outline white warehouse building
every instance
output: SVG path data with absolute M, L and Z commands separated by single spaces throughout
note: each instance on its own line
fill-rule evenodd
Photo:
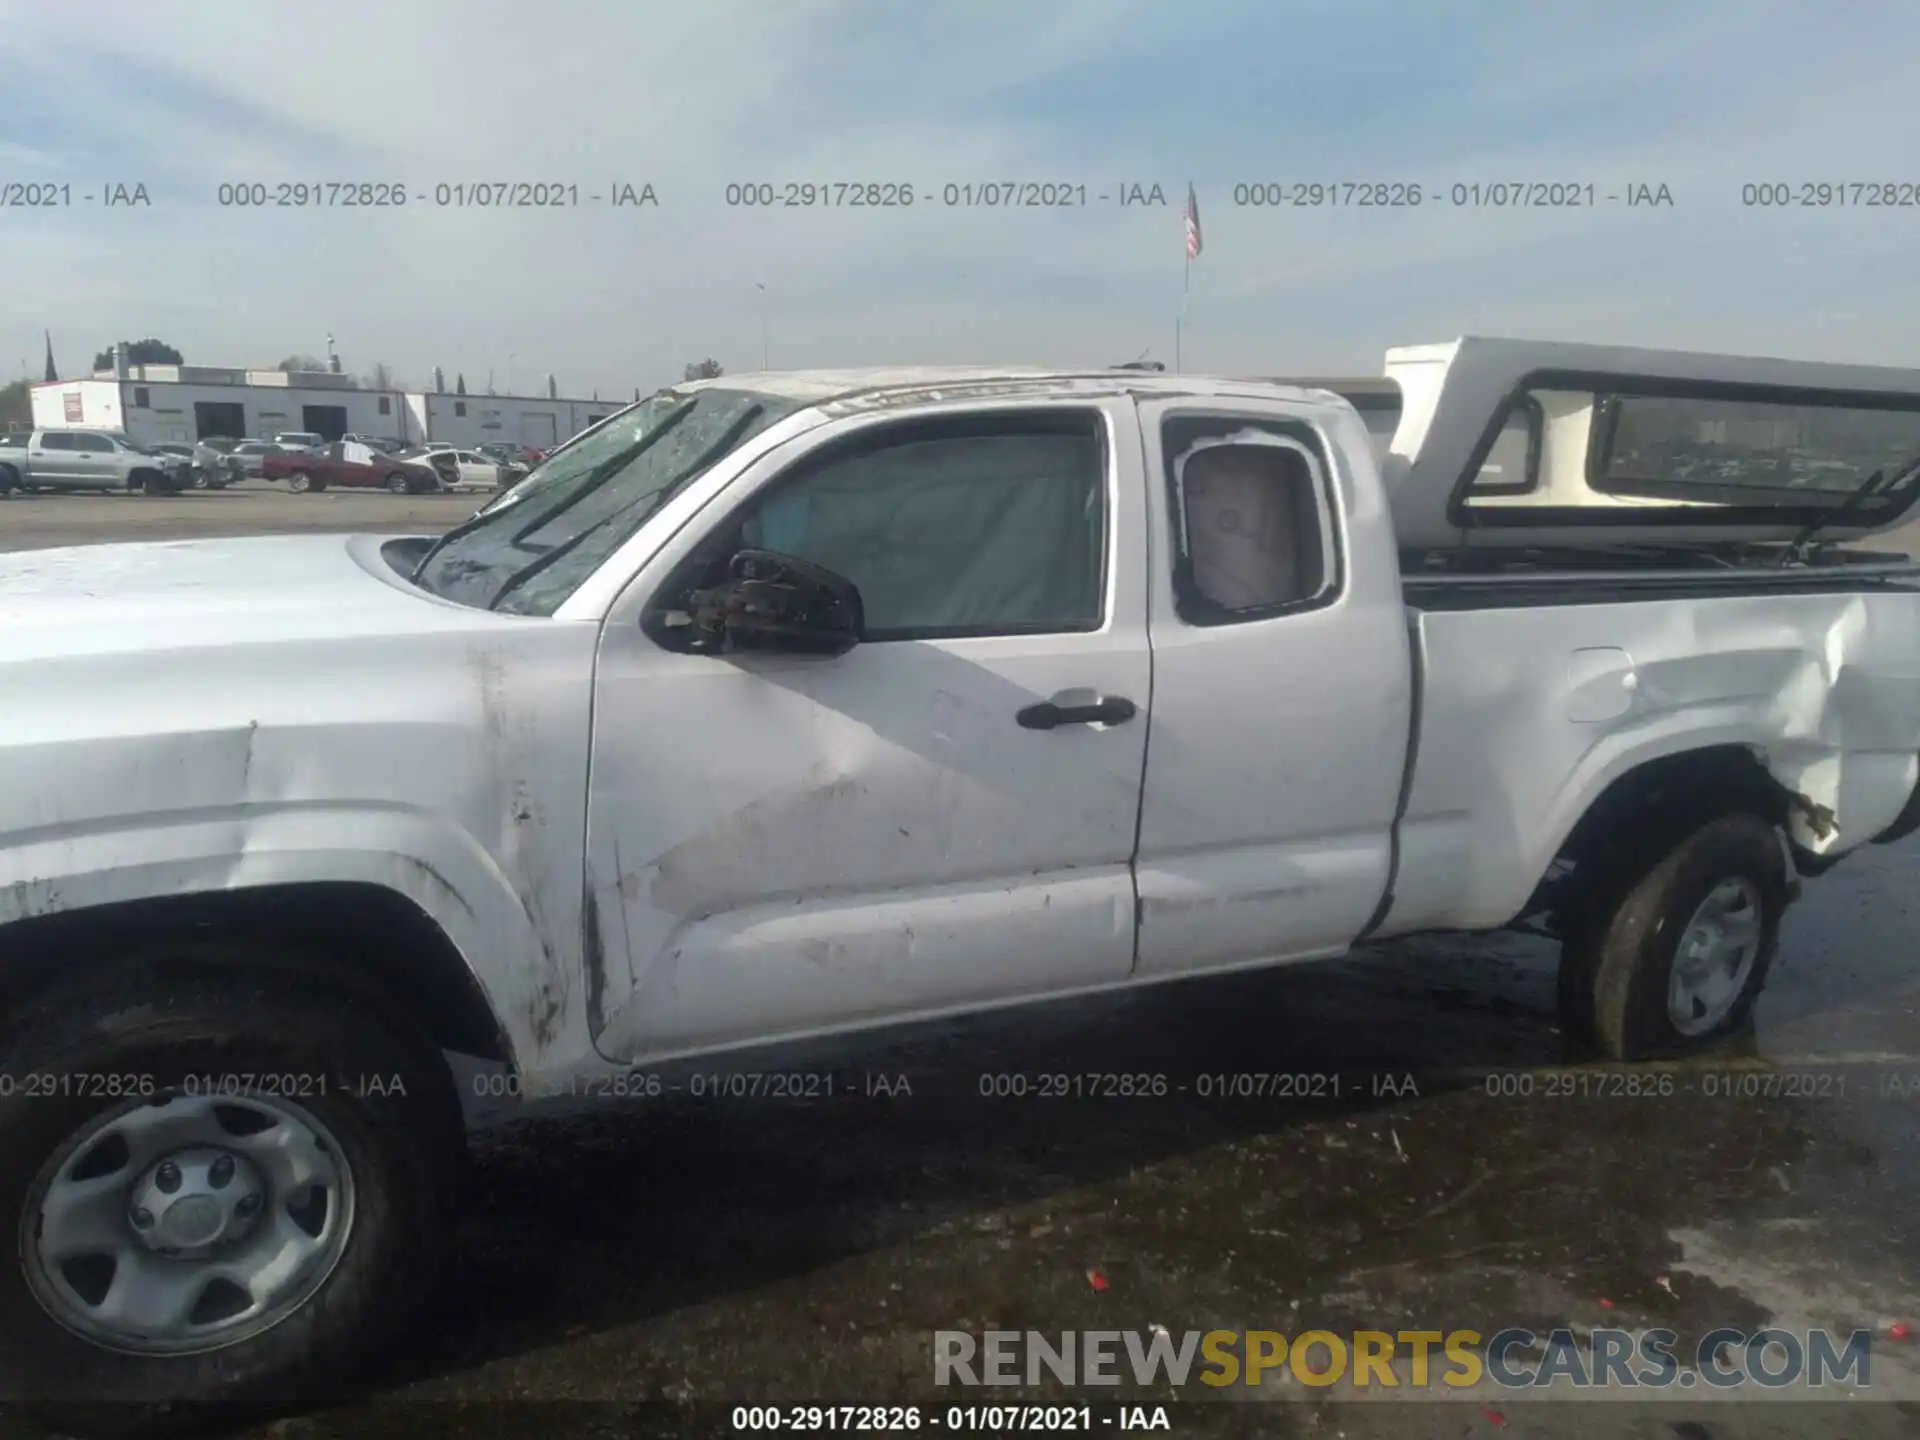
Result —
M 118 431 L 139 443 L 188 442 L 215 436 L 268 439 L 282 432 L 313 432 L 331 440 L 350 433 L 417 444 L 431 441 L 470 447 L 495 441 L 547 449 L 621 408 L 626 401 L 483 395 L 365 389 L 352 376 L 326 371 L 289 372 L 186 365 L 130 365 L 117 358 L 115 368 L 86 379 L 40 382 L 31 387 L 33 425 L 39 429 L 88 428 Z

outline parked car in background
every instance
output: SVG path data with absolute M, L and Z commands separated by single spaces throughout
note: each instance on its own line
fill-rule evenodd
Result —
M 492 458 L 477 451 L 449 446 L 430 444 L 394 457 L 400 460 L 431 465 L 439 474 L 446 486 L 461 485 L 477 488 L 498 488 L 507 482 L 506 468 Z
M 270 455 L 289 453 L 272 441 L 248 440 L 237 443 L 230 454 L 240 463 L 244 476 L 252 478 L 265 478 L 263 462 Z
M 89 490 L 107 493 L 126 491 L 156 495 L 175 494 L 191 486 L 191 461 L 176 455 L 159 454 L 116 431 L 61 429 L 13 433 L 0 440 L 0 494 L 49 490 Z
M 529 452 L 523 447 L 503 442 L 490 442 L 477 447 L 477 453 L 497 463 L 502 469 L 501 485 L 509 485 L 524 477 L 530 470 L 534 462 L 528 458 Z
M 195 488 L 223 488 L 247 476 L 246 466 L 235 452 L 241 442 L 229 437 L 213 436 L 203 438 L 191 449 L 192 477 Z
M 429 465 L 408 463 L 349 442 L 336 442 L 316 452 L 285 451 L 264 457 L 263 478 L 285 481 L 292 493 L 319 492 L 331 488 L 383 488 L 398 494 L 430 492 L 443 488 L 439 474 Z
M 325 437 L 315 432 L 278 432 L 274 437 L 274 443 L 284 450 L 302 450 L 316 453 L 328 443 Z
M 377 436 L 349 433 L 341 437 L 344 442 L 361 444 L 384 454 L 395 454 L 406 448 L 405 443 L 394 437 Z

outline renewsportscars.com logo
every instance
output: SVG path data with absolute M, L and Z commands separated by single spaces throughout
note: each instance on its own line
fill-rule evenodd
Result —
M 1288 1378 L 1306 1385 L 1419 1390 L 1437 1385 L 1460 1390 L 1487 1382 L 1507 1389 L 1608 1388 L 1848 1386 L 1857 1391 L 1869 1387 L 1872 1332 L 1717 1329 L 1685 1349 L 1673 1330 L 1593 1329 L 1584 1341 L 1566 1328 L 1545 1333 L 1513 1326 L 1485 1337 L 1473 1330 L 1305 1331 L 1290 1338 L 1278 1331 L 1127 1331 L 1043 1332 L 1031 1331 L 935 1331 L 933 1350 L 936 1385 L 1036 1386 L 1048 1379 L 1071 1386 L 1152 1385 L 1259 1386 Z

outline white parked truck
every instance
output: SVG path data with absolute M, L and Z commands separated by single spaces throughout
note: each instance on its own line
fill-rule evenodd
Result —
M 28 1401 L 202 1401 L 316 1392 L 375 1343 L 425 1281 L 463 1145 L 463 1098 L 448 1052 L 506 1067 L 516 1095 L 566 1095 L 669 1059 L 1246 967 L 1335 958 L 1363 939 L 1526 925 L 1561 937 L 1564 1018 L 1601 1055 L 1627 1061 L 1705 1047 L 1744 1022 L 1800 877 L 1920 826 L 1920 596 L 1912 563 L 1847 547 L 1907 515 L 1920 471 L 1920 372 L 1470 339 L 1391 355 L 1403 410 L 1381 466 L 1356 409 L 1329 392 L 1168 374 L 945 371 L 731 376 L 662 391 L 581 438 L 441 539 L 319 536 L 103 546 L 0 556 L 0 1224 L 20 1240 L 0 1277 L 0 1378 Z

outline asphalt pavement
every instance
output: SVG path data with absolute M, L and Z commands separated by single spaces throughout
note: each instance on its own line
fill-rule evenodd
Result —
M 0 551 L 130 541 L 259 535 L 297 531 L 437 533 L 456 524 L 484 504 L 491 494 L 462 492 L 397 496 L 381 490 L 338 490 L 296 495 L 269 481 L 247 481 L 223 490 L 191 491 L 166 497 L 128 494 L 48 493 L 0 498 Z
M 1710 1058 L 1676 1067 L 1592 1068 L 1570 1058 L 1554 1025 L 1552 947 L 1524 936 L 1431 939 L 1366 949 L 1352 959 L 1028 1008 L 827 1048 L 747 1056 L 673 1072 L 661 1094 L 498 1127 L 480 1142 L 448 1288 L 360 1392 L 259 1431 L 277 1436 L 745 1434 L 733 1406 L 807 1402 L 919 1405 L 923 1431 L 1012 1433 L 950 1407 L 1012 1401 L 1166 1406 L 1173 1435 L 1405 1437 L 1888 1437 L 1920 1434 L 1920 899 L 1917 842 L 1861 853 L 1805 887 L 1751 1033 Z M 1273 1380 L 1230 1390 L 943 1390 L 933 1386 L 932 1333 L 941 1330 L 1440 1330 L 1670 1328 L 1683 1337 L 1766 1324 L 1874 1333 L 1867 1388 L 1674 1389 L 1532 1399 L 1485 1382 L 1440 1394 Z M 163 499 L 44 497 L 0 504 L 0 548 L 279 529 L 438 530 L 471 512 L 477 498 L 232 492 Z M 825 1076 L 807 1100 L 752 1096 L 770 1074 Z

